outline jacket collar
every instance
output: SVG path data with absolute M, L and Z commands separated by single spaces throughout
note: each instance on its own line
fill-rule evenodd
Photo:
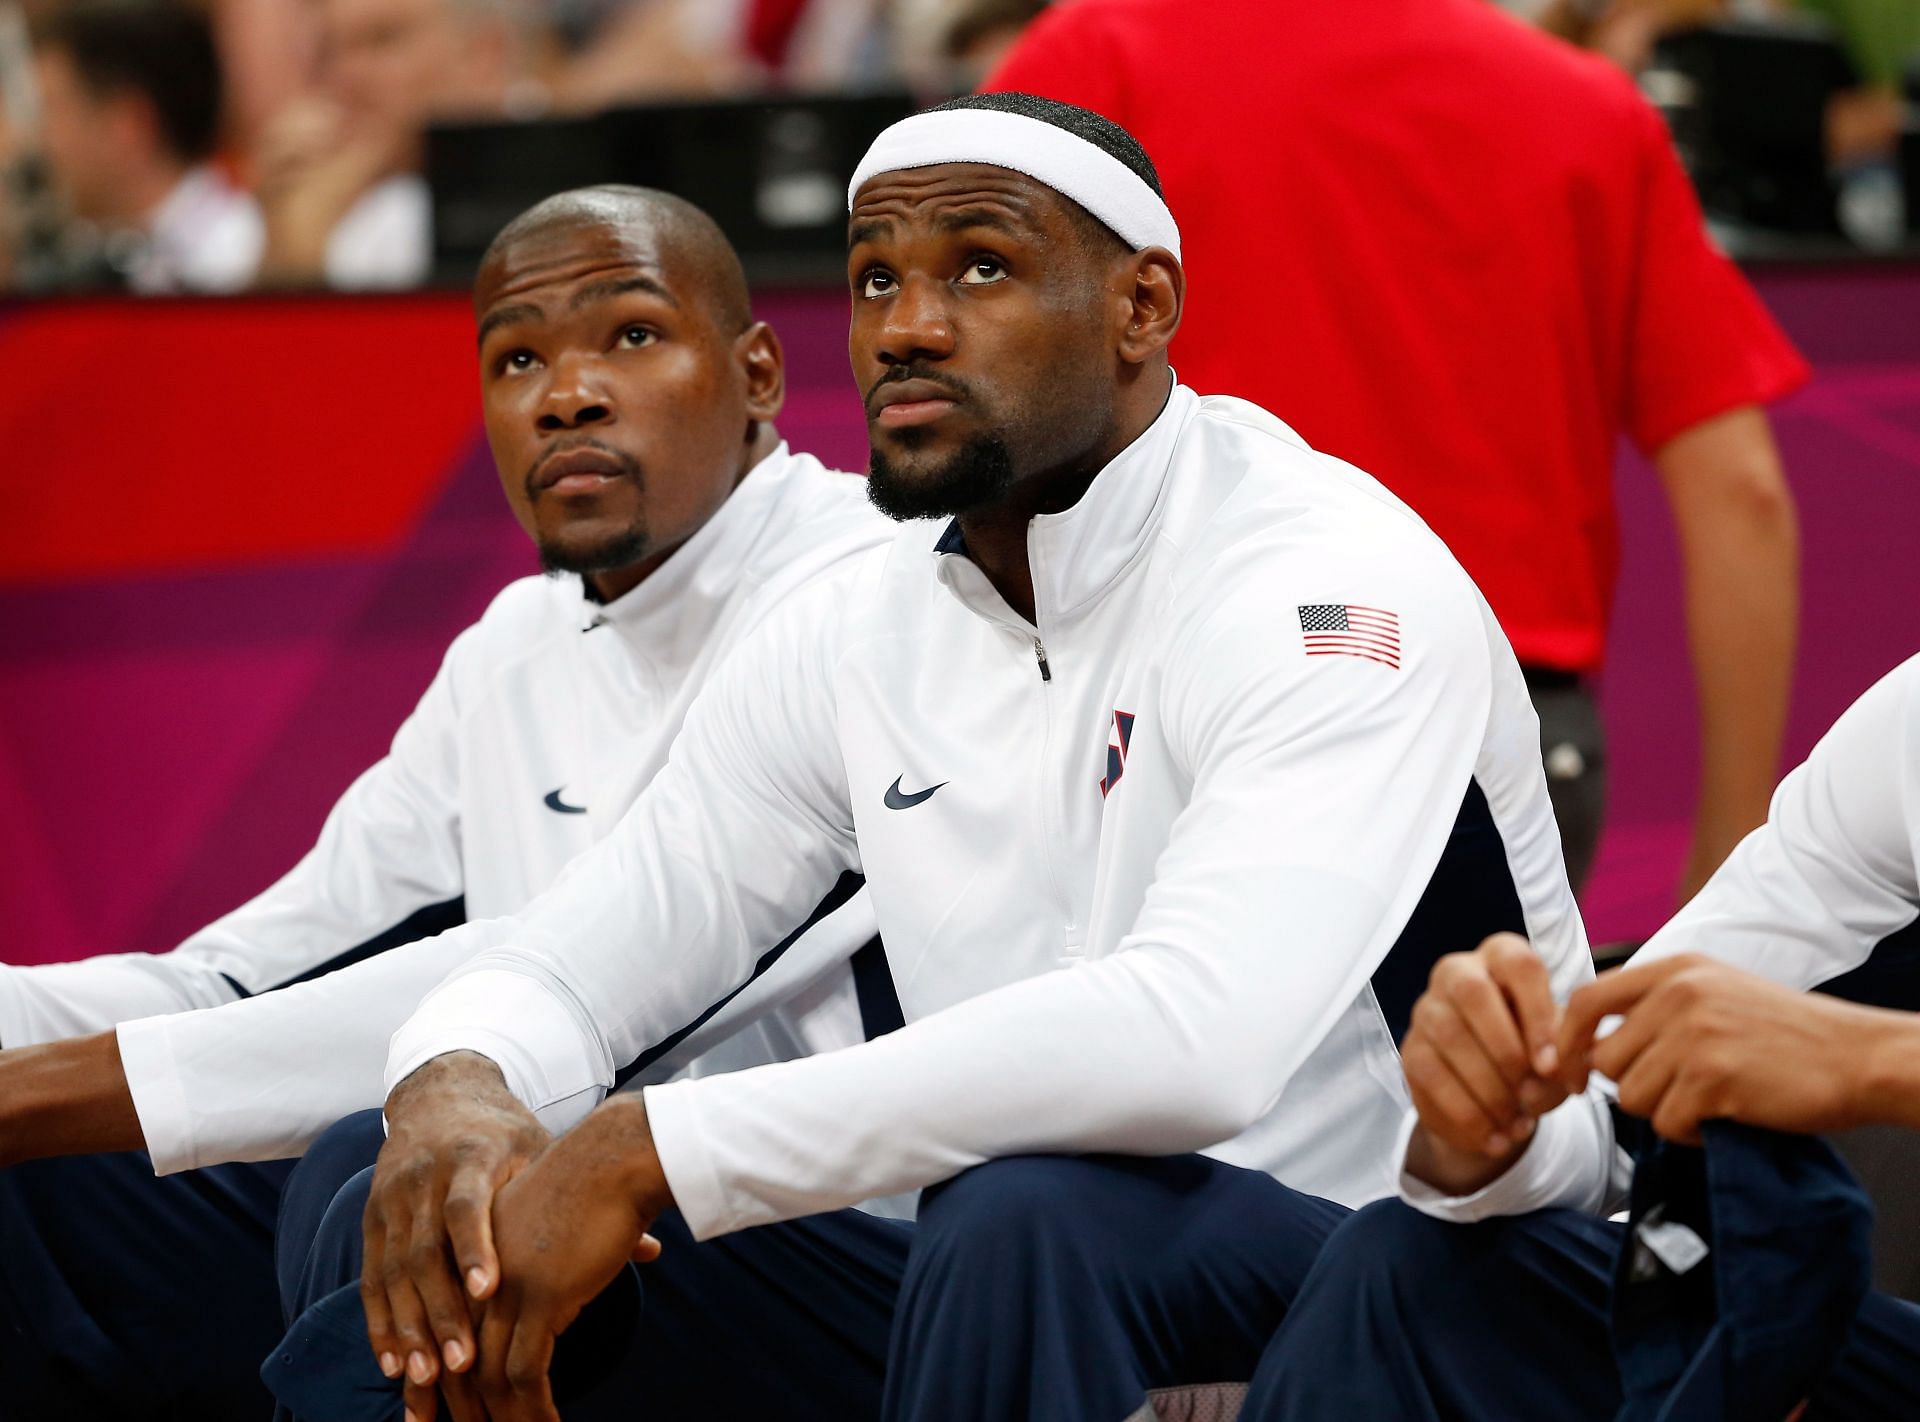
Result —
M 1049 624 L 1072 617 L 1102 596 L 1148 548 L 1161 519 L 1179 437 L 1198 408 L 1198 396 L 1176 381 L 1161 412 L 1146 430 L 1100 471 L 1077 504 L 1059 513 L 1037 516 L 1030 522 L 1027 539 L 1037 618 Z M 1011 612 L 968 556 L 957 518 L 932 533 L 936 576 L 964 604 L 995 621 L 1006 621 Z
M 610 604 L 597 604 L 587 596 L 583 580 L 575 576 L 570 581 L 581 632 L 614 624 L 640 640 L 684 637 L 689 630 L 703 629 L 739 589 L 742 574 L 760 537 L 770 526 L 774 513 L 795 481 L 795 471 L 812 462 L 810 456 L 793 454 L 785 440 L 750 470 L 713 516 L 640 584 Z

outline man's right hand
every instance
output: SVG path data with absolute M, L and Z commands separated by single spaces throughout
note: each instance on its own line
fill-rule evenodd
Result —
M 476 1355 L 471 1302 L 486 1298 L 499 1286 L 500 1270 L 492 1235 L 492 1203 L 499 1189 L 548 1148 L 552 1136 L 508 1090 L 495 1064 L 474 1053 L 459 1052 L 431 1060 L 397 1086 L 387 1101 L 388 1140 L 379 1157 L 364 1225 L 365 1249 L 361 1290 L 373 1352 L 386 1376 L 405 1379 L 405 1403 L 411 1419 L 427 1422 L 436 1412 L 436 1392 L 442 1389 L 457 1422 L 484 1416 L 466 1374 Z
M 1526 940 L 1510 932 L 1490 936 L 1477 950 L 1445 956 L 1436 963 L 1427 991 L 1415 1005 L 1400 1055 L 1419 1122 L 1409 1146 L 1406 1168 L 1416 1177 L 1452 1196 L 1470 1194 L 1502 1175 L 1527 1147 L 1538 1119 L 1566 1099 L 1567 1089 L 1555 1078 L 1559 1062 L 1554 1038 L 1559 1018 L 1545 964 Z

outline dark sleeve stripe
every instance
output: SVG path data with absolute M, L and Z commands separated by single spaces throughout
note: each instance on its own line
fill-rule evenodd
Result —
M 882 941 L 877 935 L 853 956 L 851 964 L 865 1038 L 870 1041 L 897 1030 L 906 1025 Z
M 1403 931 L 1370 981 L 1396 1046 L 1404 1039 L 1414 1004 L 1424 992 L 1435 963 L 1444 955 L 1476 948 L 1485 937 L 1500 930 L 1526 934 L 1524 914 L 1500 833 L 1484 794 L 1476 782 L 1471 780 L 1440 860 Z
M 781 959 L 787 950 L 817 924 L 848 902 L 865 884 L 864 876 L 850 871 L 845 873 L 804 922 L 761 957 L 747 978 L 685 1025 L 650 1048 L 615 1073 L 614 1090 L 618 1089 L 679 1045 Z M 860 951 L 866 952 L 878 946 L 878 939 Z
M 1913 923 L 1881 940 L 1864 963 L 1818 986 L 1814 990 L 1860 1004 L 1909 1011 L 1920 1011 L 1920 918 Z
M 394 926 L 297 975 L 259 990 L 265 992 L 310 981 L 366 960 L 391 949 L 435 935 L 461 925 L 466 921 L 463 895 L 447 901 L 425 906 Z M 228 981 L 244 996 L 252 996 L 229 976 Z

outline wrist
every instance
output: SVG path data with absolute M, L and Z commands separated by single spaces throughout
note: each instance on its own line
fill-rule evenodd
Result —
M 477 1052 L 461 1050 L 434 1057 L 423 1063 L 395 1085 L 387 1097 L 385 1112 L 391 1125 L 426 1101 L 453 1096 L 487 1104 L 516 1103 L 497 1064 Z
M 1889 1124 L 1920 1129 L 1920 1015 L 1869 1008 L 1874 1020 L 1863 1049 L 1854 1059 L 1859 1062 L 1859 1077 L 1851 1116 L 1857 1124 Z
M 1457 1198 L 1475 1194 L 1503 1176 L 1525 1153 L 1531 1142 L 1533 1132 L 1497 1157 L 1454 1147 L 1427 1130 L 1425 1124 L 1416 1124 L 1409 1138 L 1404 1167 L 1407 1174 L 1447 1196 Z
M 649 1221 L 675 1203 L 655 1146 L 643 1097 L 638 1091 L 611 1096 L 563 1141 L 588 1154 L 611 1173 L 610 1186 L 634 1204 L 643 1219 Z

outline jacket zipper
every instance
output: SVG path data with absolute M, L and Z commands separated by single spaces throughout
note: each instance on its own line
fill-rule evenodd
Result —
M 1033 637 L 1032 642 L 1042 682 L 1051 682 L 1052 676 L 1045 648 L 1039 637 Z

